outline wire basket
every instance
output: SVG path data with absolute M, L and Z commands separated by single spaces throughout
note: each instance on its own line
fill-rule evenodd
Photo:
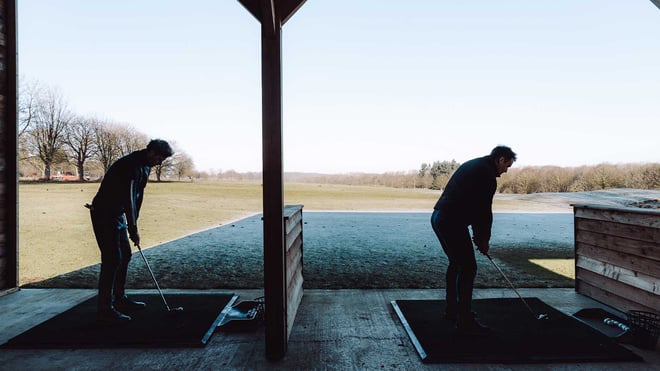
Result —
M 633 344 L 641 348 L 648 349 L 655 349 L 657 341 L 660 334 L 660 315 L 650 312 L 634 310 L 631 310 L 627 312 L 630 325 L 631 332 L 633 336 Z

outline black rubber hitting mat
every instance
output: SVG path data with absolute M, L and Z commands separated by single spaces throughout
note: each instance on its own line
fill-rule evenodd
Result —
M 547 363 L 643 361 L 643 359 L 606 336 L 578 320 L 562 313 L 536 298 L 524 298 L 535 313 L 531 312 L 519 298 L 474 299 L 472 309 L 478 313 L 479 321 L 491 327 L 492 331 L 484 335 L 467 335 L 458 333 L 454 327 L 454 323 L 443 318 L 445 310 L 445 302 L 440 300 L 403 300 L 391 301 L 394 308 L 424 363 Z M 534 314 L 547 314 L 549 318 L 545 320 L 537 320 Z
M 234 293 L 211 294 L 169 294 L 165 295 L 169 308 L 184 307 L 182 312 L 168 312 L 158 293 L 130 295 L 131 299 L 146 302 L 148 307 L 128 314 L 133 318 L 129 323 L 118 325 L 103 324 L 96 321 L 96 296 L 11 339 L 1 347 L 8 348 L 150 348 L 167 347 L 204 347 L 220 320 L 221 313 L 226 306 L 233 304 L 237 297 Z

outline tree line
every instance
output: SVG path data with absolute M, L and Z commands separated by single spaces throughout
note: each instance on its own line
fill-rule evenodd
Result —
M 513 167 L 498 180 L 498 192 L 523 194 L 547 192 L 569 192 L 590 191 L 617 188 L 649 189 L 660 190 L 660 163 L 632 164 L 610 164 L 604 163 L 599 165 L 575 167 L 541 166 L 531 166 L 519 168 Z M 454 160 L 449 161 L 436 161 L 432 163 L 423 163 L 418 171 L 391 172 L 379 174 L 359 173 L 326 175 L 322 174 L 315 174 L 293 173 L 285 174 L 285 181 L 295 182 L 374 186 L 384 186 L 400 188 L 412 188 L 438 190 L 444 189 L 451 176 L 461 164 Z
M 626 188 L 660 190 L 660 163 L 632 164 L 610 164 L 604 163 L 593 166 L 569 167 L 569 168 L 553 166 L 511 168 L 508 173 L 503 175 L 498 185 L 499 192 L 525 194 L 547 192 L 575 192 L 601 190 L 615 188 Z
M 76 114 L 69 107 L 59 90 L 34 81 L 21 81 L 18 106 L 18 144 L 19 178 L 32 178 L 49 181 L 62 174 L 75 174 L 76 178 L 81 181 L 102 177 L 111 165 L 118 159 L 134 151 L 145 148 L 150 138 L 128 125 L 93 116 Z M 193 161 L 185 152 L 177 148 L 176 143 L 170 142 L 176 154 L 152 169 L 157 181 L 164 177 L 171 177 L 179 179 L 190 176 L 194 170 Z
M 53 180 L 53 168 L 57 174 L 72 172 L 79 181 L 100 178 L 117 159 L 134 151 L 145 148 L 149 140 L 147 136 L 128 125 L 97 117 L 76 114 L 69 109 L 67 103 L 58 90 L 34 81 L 21 81 L 19 92 L 19 121 L 18 126 L 19 176 L 23 179 Z M 549 166 L 512 168 L 498 180 L 498 191 L 504 193 L 571 192 L 599 190 L 613 188 L 660 189 L 660 163 L 636 164 L 603 164 L 594 166 L 568 167 Z M 376 186 L 440 190 L 444 189 L 451 176 L 460 165 L 456 160 L 422 163 L 419 170 L 379 173 L 320 174 L 300 173 L 284 173 L 284 181 L 291 182 Z M 170 142 L 176 154 L 152 170 L 157 182 L 162 178 L 234 181 L 261 181 L 261 172 L 240 173 L 232 170 L 221 172 L 200 172 L 195 170 L 192 159 L 174 143 Z

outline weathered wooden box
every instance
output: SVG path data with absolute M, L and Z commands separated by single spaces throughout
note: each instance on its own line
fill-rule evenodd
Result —
M 290 334 L 296 315 L 299 306 L 303 296 L 303 224 L 302 205 L 289 205 L 284 207 L 284 228 L 286 255 L 286 306 L 287 336 Z
M 578 204 L 574 206 L 575 270 L 575 285 L 576 291 L 599 301 L 623 312 L 630 310 L 640 310 L 658 313 L 660 308 L 660 210 L 626 207 L 613 207 L 597 205 Z

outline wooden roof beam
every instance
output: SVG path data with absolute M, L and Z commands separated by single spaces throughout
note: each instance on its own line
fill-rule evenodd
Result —
M 266 17 L 272 19 L 267 23 L 272 23 L 275 27 L 284 25 L 307 0 L 238 0 L 258 21 L 264 24 L 264 18 L 261 14 L 266 14 Z

